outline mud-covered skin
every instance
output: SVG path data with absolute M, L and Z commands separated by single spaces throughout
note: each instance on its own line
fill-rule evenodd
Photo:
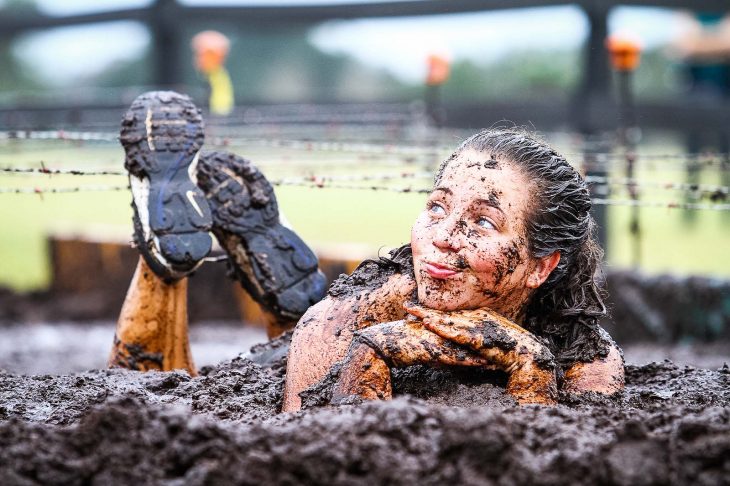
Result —
M 423 321 L 399 321 L 372 326 L 358 332 L 339 371 L 333 395 L 334 401 L 350 395 L 356 395 L 366 399 L 387 399 L 392 395 L 388 368 L 402 367 L 420 364 L 434 366 L 471 366 L 505 371 L 509 375 L 506 390 L 522 404 L 556 404 L 557 388 L 554 359 L 545 346 L 526 331 L 498 315 L 488 311 L 468 311 L 460 313 L 444 313 L 417 306 L 407 306 L 407 312 Z M 384 372 L 382 363 L 389 365 Z M 472 325 L 473 320 L 478 320 L 478 325 Z
M 414 223 L 411 234 L 415 273 L 418 284 L 418 302 L 430 308 L 447 311 L 468 309 L 489 308 L 514 321 L 520 321 L 527 301 L 535 288 L 541 283 L 543 262 L 529 257 L 525 223 L 530 203 L 529 197 L 531 184 L 515 167 L 505 162 L 491 164 L 492 156 L 467 149 L 456 156 L 436 179 L 434 190 L 429 196 L 424 209 Z M 432 274 L 434 265 L 452 273 L 440 276 Z
M 393 322 L 378 324 L 356 332 L 345 359 L 331 374 L 333 390 L 331 400 L 334 404 L 350 402 L 354 399 L 381 400 L 392 398 L 391 370 L 419 364 L 433 366 L 466 366 L 494 368 L 489 361 L 455 344 L 445 340 L 424 328 L 422 324 L 414 320 L 402 320 Z
M 552 354 L 543 342 L 523 328 L 494 312 L 486 309 L 449 313 L 426 308 L 415 304 L 407 304 L 406 310 L 421 320 L 426 328 L 442 337 L 493 360 L 504 369 L 510 368 L 514 364 L 501 360 L 519 357 L 528 357 L 540 368 L 553 372 L 557 368 Z M 506 357 L 511 352 L 514 356 Z
M 114 340 L 114 347 L 116 351 L 109 360 L 109 366 L 124 368 L 137 371 L 156 370 L 162 369 L 163 365 L 163 355 L 159 352 L 154 353 L 146 352 L 143 346 L 139 344 L 134 344 L 122 343 L 115 333 Z
M 330 295 L 306 313 L 295 330 L 289 354 L 289 363 L 291 371 L 287 376 L 283 411 L 298 410 L 302 402 L 298 394 L 327 378 L 329 372 L 336 363 L 346 358 L 351 343 L 356 334 L 362 335 L 361 344 L 368 341 L 371 327 L 378 329 L 385 323 L 404 319 L 406 315 L 403 305 L 413 301 L 416 284 L 413 274 L 412 254 L 408 245 L 392 251 L 389 259 L 364 262 L 352 275 L 342 275 L 330 288 Z M 498 315 L 485 311 L 490 319 L 479 317 L 476 322 L 488 321 L 483 330 L 482 337 L 472 341 L 475 348 L 485 347 L 488 354 L 507 350 L 522 365 L 513 389 L 515 393 L 528 395 L 531 387 L 517 387 L 518 382 L 542 389 L 537 398 L 540 403 L 551 403 L 554 399 L 555 373 L 561 379 L 564 370 L 569 370 L 577 361 L 569 361 L 557 369 L 554 355 L 561 354 L 561 349 L 551 347 L 549 342 L 543 342 L 539 335 L 533 335 Z M 482 366 L 486 369 L 500 367 L 494 363 L 488 363 L 472 348 L 458 346 L 434 332 L 437 328 L 434 323 L 432 331 L 419 331 L 416 339 L 409 341 L 401 331 L 390 324 L 384 337 L 383 346 L 389 346 L 389 353 L 375 354 L 383 359 L 401 356 L 403 365 L 425 363 L 440 366 Z M 339 371 L 321 386 L 331 397 L 332 389 L 339 376 Z M 503 319 L 518 337 L 513 337 L 495 323 L 494 319 Z M 530 349 L 527 354 L 514 353 L 513 340 Z M 564 386 L 583 374 L 576 370 L 561 382 Z M 620 352 L 604 331 L 605 347 Z M 458 350 L 457 358 L 446 360 L 449 347 Z M 390 374 L 385 373 L 378 379 L 383 385 L 390 380 Z M 585 362 L 600 360 L 600 355 L 592 355 Z M 368 374 L 367 382 L 378 381 Z M 468 337 L 461 336 L 463 342 L 470 342 Z M 532 376 L 539 376 L 537 383 L 532 381 Z M 611 376 L 622 376 L 622 370 L 615 370 L 619 373 Z M 455 319 L 458 313 L 453 313 L 449 319 Z M 528 358 L 535 364 L 526 365 Z M 352 383 L 358 381 L 349 376 Z
M 564 258 L 557 250 L 539 258 L 531 255 L 526 226 L 534 209 L 533 195 L 538 193 L 537 182 L 526 177 L 525 172 L 507 158 L 497 163 L 494 155 L 468 147 L 452 156 L 436 177 L 434 189 L 412 229 L 411 238 L 419 303 L 430 310 L 431 320 L 422 311 L 417 316 L 424 318 L 424 326 L 442 337 L 480 353 L 484 350 L 500 350 L 499 365 L 508 373 L 520 369 L 518 381 L 524 384 L 542 382 L 546 402 L 553 401 L 555 393 L 554 379 L 549 376 L 557 369 L 554 354 L 559 353 L 560 365 L 569 369 L 577 362 L 586 362 L 564 377 L 575 390 L 614 392 L 620 390 L 623 379 L 623 368 L 619 352 L 608 336 L 600 336 L 600 329 L 595 323 L 575 325 L 560 324 L 560 318 L 538 330 L 529 327 L 526 317 L 536 292 Z M 506 331 L 509 335 L 517 348 L 513 353 L 498 337 Z M 496 318 L 481 319 L 477 312 L 492 310 Z M 437 311 L 460 311 L 447 317 Z M 530 373 L 542 374 L 542 378 L 530 379 Z M 546 343 L 537 338 L 547 336 Z
M 196 375 L 196 369 L 191 355 L 188 330 L 187 301 L 188 278 L 168 283 L 159 278 L 146 263 L 146 259 L 140 257 L 117 321 L 113 343 L 108 363 L 110 367 L 122 367 L 140 371 L 156 370 L 167 371 L 182 368 L 192 375 Z
M 205 194 L 213 213 L 213 232 L 232 260 L 231 268 L 235 276 L 254 299 L 273 315 L 280 332 L 293 326 L 309 307 L 323 298 L 325 293 L 325 277 L 318 269 L 318 261 L 311 249 L 292 231 L 280 223 L 278 207 L 273 188 L 260 171 L 249 161 L 230 153 L 220 152 L 210 152 L 201 155 L 197 173 L 198 184 Z
M 601 341 L 608 350 L 605 356 L 597 353 L 592 360 L 578 361 L 567 367 L 563 379 L 564 383 L 563 389 L 568 392 L 578 393 L 593 392 L 605 394 L 612 394 L 623 390 L 625 384 L 623 352 L 614 342 L 605 330 L 598 328 Z M 607 373 L 606 370 L 614 370 L 614 373 Z
M 299 393 L 324 378 L 332 366 L 345 357 L 355 331 L 376 324 L 406 318 L 402 303 L 413 298 L 416 286 L 413 275 L 409 248 L 405 247 L 391 253 L 392 262 L 386 263 L 375 261 L 365 262 L 350 276 L 343 276 L 331 286 L 330 295 L 308 310 L 295 328 L 288 356 L 288 366 L 291 371 L 287 375 L 283 411 L 299 410 L 301 402 Z

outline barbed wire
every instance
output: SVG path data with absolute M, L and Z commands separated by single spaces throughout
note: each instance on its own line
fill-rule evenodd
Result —
M 129 190 L 131 186 L 91 185 L 84 185 L 82 186 L 49 188 L 30 187 L 16 188 L 0 188 L 0 193 L 27 194 L 44 194 L 49 193 L 53 194 L 68 193 L 91 192 L 118 191 Z
M 125 176 L 129 173 L 125 171 L 113 170 L 90 170 L 90 171 L 71 169 L 50 169 L 43 166 L 39 168 L 32 168 L 4 167 L 0 167 L 0 172 L 15 174 L 25 174 L 56 175 L 92 176 Z
M 730 204 L 714 204 L 692 203 L 665 202 L 657 201 L 633 200 L 606 199 L 599 198 L 592 199 L 592 204 L 596 205 L 619 206 L 632 206 L 658 208 L 675 209 L 700 210 L 725 211 L 730 210 Z
M 118 134 L 113 132 L 91 132 L 87 131 L 83 132 L 77 131 L 55 130 L 40 131 L 34 130 L 18 130 L 14 131 L 0 131 L 0 140 L 52 140 L 75 141 L 93 141 L 118 142 Z
M 299 150 L 309 152 L 346 152 L 370 154 L 403 155 L 433 155 L 452 152 L 456 144 L 444 144 L 442 140 L 428 139 L 421 142 L 412 141 L 409 146 L 397 141 L 379 143 L 375 142 L 356 142 L 339 140 L 327 141 L 304 139 L 257 138 L 212 136 L 208 140 L 207 147 L 238 147 L 255 146 Z M 62 130 L 15 130 L 13 131 L 0 131 L 0 140 L 34 140 L 118 142 L 118 134 L 113 132 L 74 131 Z M 686 164 L 709 165 L 717 164 L 730 170 L 730 153 L 720 152 L 716 153 L 636 153 L 637 160 L 649 161 L 653 163 L 662 162 L 682 162 Z M 581 151 L 565 152 L 566 157 L 579 159 L 596 158 L 591 163 L 598 167 L 609 163 L 613 164 L 625 162 L 625 153 L 610 151 L 595 152 L 584 149 Z
M 588 184 L 599 184 L 605 186 L 625 186 L 631 188 L 641 189 L 652 188 L 663 190 L 673 190 L 699 194 L 715 199 L 726 199 L 730 192 L 730 186 L 673 182 L 665 182 L 649 181 L 626 178 L 618 178 L 598 176 L 586 176 L 585 179 Z
M 703 195 L 717 200 L 726 199 L 730 192 L 730 186 L 673 182 L 663 182 L 589 175 L 585 177 L 587 183 L 592 185 L 615 186 L 624 186 L 640 189 L 651 188 L 663 190 L 674 190 Z M 301 182 L 323 184 L 335 181 L 364 182 L 378 180 L 382 181 L 408 179 L 430 179 L 434 176 L 432 172 L 399 172 L 395 173 L 360 174 L 350 175 L 335 174 L 323 175 L 310 174 L 305 176 L 278 179 L 281 185 L 290 185 Z M 72 169 L 48 169 L 41 161 L 41 167 L 33 168 L 1 167 L 0 172 L 13 174 L 34 175 L 62 175 L 85 176 L 126 176 L 128 172 L 117 170 L 93 170 L 87 171 Z
M 720 211 L 730 211 L 730 204 L 714 204 L 636 200 L 629 200 L 606 198 L 594 198 L 591 202 L 595 205 L 618 206 L 676 209 Z M 431 188 L 398 187 L 384 186 L 365 186 L 338 184 L 332 184 L 325 181 L 298 181 L 283 179 L 269 181 L 274 186 L 297 186 L 312 189 L 329 189 L 352 190 L 385 191 L 397 193 L 426 194 L 432 192 Z M 41 188 L 37 187 L 27 188 L 0 188 L 0 193 L 29 194 L 36 194 L 42 197 L 45 194 L 75 193 L 91 191 L 125 191 L 131 188 L 127 185 L 123 186 L 101 185 L 86 185 L 82 186 L 53 188 Z
M 205 146 L 214 147 L 230 147 L 253 146 L 300 150 L 310 152 L 314 151 L 321 152 L 347 152 L 373 154 L 420 155 L 426 152 L 431 153 L 449 150 L 442 147 L 434 147 L 426 145 L 409 145 L 396 144 L 356 143 L 333 141 L 292 140 L 278 139 L 241 139 L 221 137 L 214 137 Z
M 386 123 L 406 123 L 415 121 L 414 116 L 410 114 L 388 113 L 379 113 L 375 112 L 367 113 L 312 113 L 290 114 L 266 115 L 253 111 L 236 118 L 219 120 L 218 123 L 222 125 L 236 125 L 281 124 L 308 123 L 324 123 L 328 124 L 345 123 L 377 124 Z

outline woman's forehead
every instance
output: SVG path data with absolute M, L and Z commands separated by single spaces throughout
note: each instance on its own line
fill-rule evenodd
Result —
M 478 152 L 473 150 L 469 150 L 462 153 L 448 164 L 442 174 L 437 186 L 447 186 L 454 190 L 455 188 L 461 190 L 465 189 L 490 191 L 497 187 L 503 190 L 522 192 L 526 192 L 526 180 L 522 173 L 517 170 L 513 164 L 494 159 L 488 154 Z

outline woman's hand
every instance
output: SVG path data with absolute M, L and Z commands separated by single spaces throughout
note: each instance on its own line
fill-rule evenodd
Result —
M 444 312 L 431 309 L 415 304 L 405 304 L 406 311 L 420 320 L 425 328 L 447 340 L 469 348 L 490 361 L 510 375 L 506 390 L 521 403 L 539 403 L 550 404 L 555 403 L 557 396 L 557 388 L 555 374 L 555 363 L 552 353 L 531 333 L 503 317 L 491 311 L 485 309 L 450 312 Z

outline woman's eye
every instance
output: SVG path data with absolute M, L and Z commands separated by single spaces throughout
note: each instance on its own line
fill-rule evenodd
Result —
M 446 212 L 444 208 L 440 205 L 436 203 L 430 203 L 428 209 L 431 214 L 437 216 L 441 216 L 445 215 Z
M 477 220 L 477 225 L 478 225 L 486 229 L 495 229 L 495 226 L 486 218 L 482 217 Z

